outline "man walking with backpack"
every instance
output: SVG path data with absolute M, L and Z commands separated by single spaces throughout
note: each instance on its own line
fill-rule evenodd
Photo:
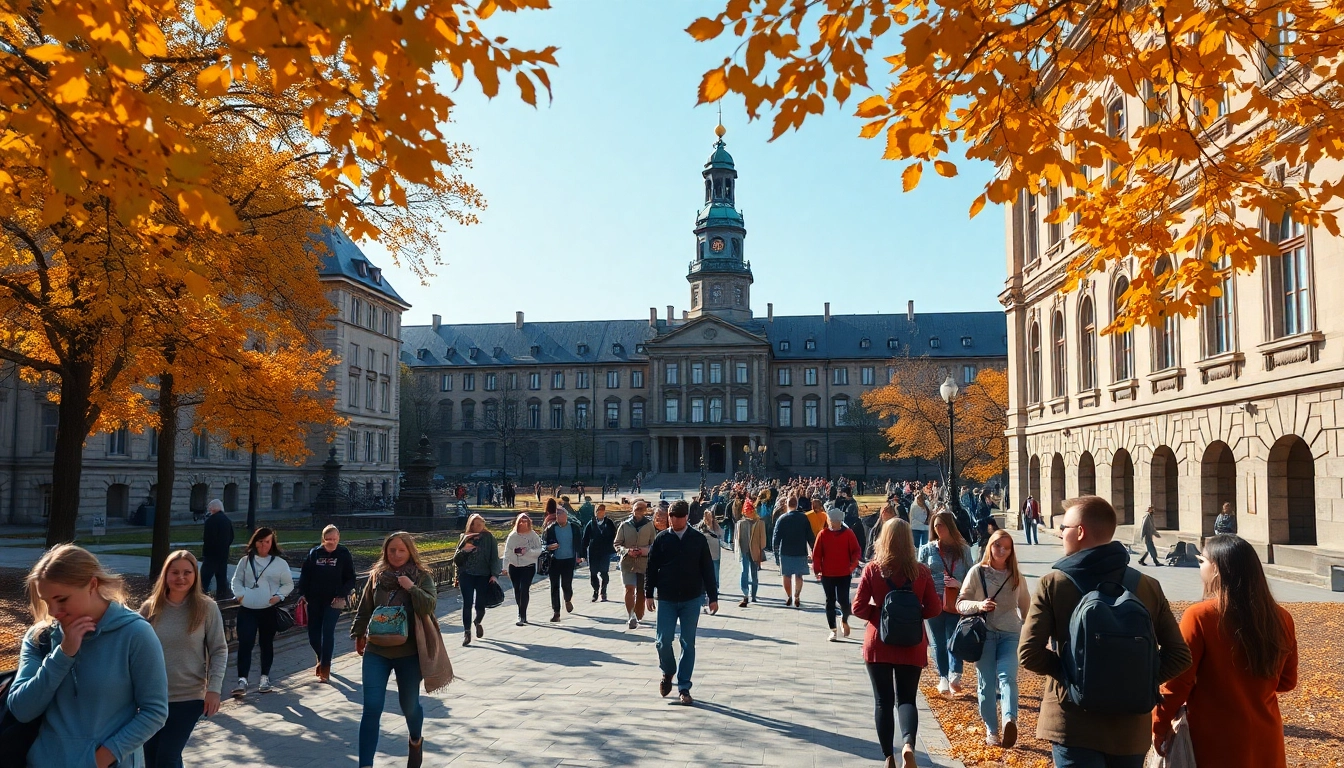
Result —
M 1065 556 L 1040 580 L 1023 628 L 1019 657 L 1022 667 L 1048 678 L 1037 725 L 1037 737 L 1052 743 L 1056 768 L 1142 768 L 1151 740 L 1151 713 L 1158 700 L 1158 686 L 1187 669 L 1193 658 L 1158 581 L 1129 567 L 1128 548 L 1112 539 L 1118 522 L 1110 503 L 1095 495 L 1066 500 L 1060 530 Z

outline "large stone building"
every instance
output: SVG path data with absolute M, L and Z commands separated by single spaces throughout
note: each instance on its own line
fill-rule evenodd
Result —
M 751 310 L 752 266 L 745 253 L 746 227 L 736 206 L 737 172 L 719 131 L 719 138 L 703 170 L 704 202 L 694 224 L 694 255 L 689 264 L 690 308 L 677 315 L 672 305 L 664 314 L 650 308 L 648 320 L 534 322 L 518 311 L 514 324 L 444 324 L 436 314 L 431 325 L 405 328 L 402 360 L 414 371 L 418 408 L 424 411 L 443 476 L 486 475 L 507 465 L 529 477 L 627 477 L 640 470 L 661 474 L 699 473 L 702 457 L 708 473 L 716 475 L 748 467 L 747 448 L 756 452 L 757 467 L 774 472 L 812 474 L 862 473 L 862 461 L 845 414 L 860 393 L 886 383 L 896 357 L 936 357 L 964 384 L 984 368 L 1005 366 L 1007 337 L 1000 312 L 915 314 L 913 301 L 902 314 L 831 315 L 829 302 L 818 316 L 776 316 L 768 303 L 764 318 Z M 869 473 L 892 473 L 873 461 Z
M 336 387 L 337 411 L 350 422 L 341 436 L 317 430 L 309 443 L 314 455 L 303 466 L 292 466 L 259 456 L 260 510 L 279 511 L 301 509 L 316 495 L 330 447 L 335 447 L 349 491 L 368 496 L 395 494 L 398 472 L 398 380 L 394 366 L 400 355 L 400 317 L 408 306 L 356 245 L 340 231 L 329 229 L 323 233 L 327 246 L 320 271 L 335 311 L 323 342 L 342 356 L 344 362 L 330 373 Z M 0 366 L 0 522 L 39 525 L 49 512 L 53 456 L 57 427 L 57 409 L 44 391 L 21 382 L 13 365 Z M 152 497 L 156 478 L 156 442 L 152 432 L 134 433 L 125 430 L 91 435 L 84 446 L 79 525 L 97 513 L 120 519 Z M 209 498 L 221 498 L 230 513 L 248 506 L 250 456 L 246 451 L 226 446 L 218 436 L 192 431 L 188 412 L 178 442 L 174 514 L 181 517 L 204 510 Z
M 1240 211 L 1242 221 L 1259 223 L 1280 253 L 1262 260 L 1255 273 L 1232 276 L 1222 286 L 1223 295 L 1193 319 L 1173 317 L 1158 326 L 1105 337 L 1098 332 L 1114 319 L 1116 303 L 1133 277 L 1134 263 L 1120 263 L 1088 279 L 1074 292 L 1061 294 L 1065 266 L 1083 246 L 1070 240 L 1070 222 L 1046 223 L 1048 201 L 1027 195 L 1007 211 L 1009 281 L 1001 299 L 1007 309 L 1010 346 L 1010 475 L 1017 499 L 1035 494 L 1048 518 L 1059 513 L 1064 498 L 1094 493 L 1110 499 L 1128 524 L 1152 507 L 1168 541 L 1212 535 L 1214 518 L 1224 501 L 1235 507 L 1241 536 L 1254 543 L 1266 562 L 1314 572 L 1323 580 L 1331 557 L 1344 558 L 1344 382 L 1344 310 L 1330 298 L 1344 282 L 1344 250 L 1340 238 L 1288 219 L 1267 221 L 1257 211 Z M 1150 114 L 1142 101 L 1116 90 L 1105 99 L 1112 122 L 1121 128 Z M 1339 178 L 1344 169 L 1335 163 L 1276 169 L 1288 185 Z M 1224 126 L 1216 121 L 1209 130 L 1214 151 Z M 1158 270 L 1180 266 L 1167 261 Z

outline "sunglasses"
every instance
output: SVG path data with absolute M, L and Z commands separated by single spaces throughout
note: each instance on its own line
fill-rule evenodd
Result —
M 1058 529 L 1061 533 L 1071 528 L 1081 528 L 1083 524 L 1071 525 L 1066 525 L 1062 523 L 1058 525 Z

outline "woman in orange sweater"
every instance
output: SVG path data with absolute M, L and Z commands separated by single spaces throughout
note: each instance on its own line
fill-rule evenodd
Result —
M 1209 538 L 1199 561 L 1206 599 L 1190 607 L 1181 618 L 1181 630 L 1193 656 L 1191 667 L 1162 686 L 1163 700 L 1154 713 L 1154 745 L 1164 755 L 1181 705 L 1186 705 L 1196 765 L 1232 768 L 1286 768 L 1284 732 L 1276 693 L 1293 690 L 1297 682 L 1298 653 L 1292 616 L 1275 602 L 1253 547 L 1236 535 L 1220 535 Z

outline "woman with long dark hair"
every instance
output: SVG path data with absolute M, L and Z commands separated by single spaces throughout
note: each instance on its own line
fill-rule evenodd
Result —
M 863 647 L 863 657 L 873 690 L 876 729 L 885 760 L 885 768 L 898 768 L 894 747 L 896 725 L 898 720 L 902 739 L 901 768 L 916 768 L 915 749 L 918 723 L 917 702 L 918 684 L 923 668 L 928 665 L 928 635 L 925 631 L 916 645 L 906 647 L 887 644 L 878 637 L 883 604 L 892 586 L 899 588 L 909 586 L 920 602 L 922 618 L 930 619 L 942 610 L 942 599 L 928 568 L 917 560 L 910 524 L 897 518 L 884 523 L 878 536 L 874 559 L 864 567 L 852 605 L 852 613 L 867 623 Z
M 971 549 L 961 534 L 954 513 L 940 510 L 932 518 L 930 528 L 931 541 L 918 549 L 918 560 L 929 568 L 937 590 L 944 600 L 944 609 L 927 622 L 939 675 L 938 690 L 940 694 L 956 696 L 961 692 L 960 680 L 964 662 L 949 653 L 950 642 L 960 617 L 956 605 L 962 582 L 974 561 Z
M 1283 723 L 1276 694 L 1296 688 L 1298 655 L 1293 618 L 1275 602 L 1254 547 L 1236 535 L 1217 535 L 1207 540 L 1199 559 L 1205 599 L 1187 609 L 1181 620 L 1181 631 L 1194 659 L 1184 673 L 1162 685 L 1163 699 L 1154 712 L 1154 746 L 1164 755 L 1172 733 L 1172 723 L 1185 705 L 1197 766 L 1255 766 L 1259 768 L 1286 768 Z
M 261 676 L 258 691 L 263 693 L 271 691 L 269 675 L 274 656 L 274 637 L 276 633 L 278 605 L 295 588 L 288 563 L 284 559 L 274 531 L 267 527 L 259 527 L 252 534 L 243 557 L 236 566 L 232 581 L 233 594 L 239 598 L 236 629 L 238 641 L 238 682 L 231 694 L 238 698 L 246 693 L 254 644 L 260 635 Z

